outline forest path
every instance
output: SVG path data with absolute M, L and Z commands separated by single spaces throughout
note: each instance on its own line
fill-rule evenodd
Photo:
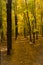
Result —
M 39 44 L 38 42 L 34 44 L 32 43 L 31 45 L 30 43 L 28 39 L 29 38 L 25 38 L 21 36 L 19 36 L 15 42 L 14 38 L 12 43 L 14 43 L 12 45 L 13 49 L 12 50 L 12 54 L 9 56 L 6 55 L 6 52 L 1 52 L 1 65 L 43 65 L 43 42 L 42 37 Z M 42 40 L 42 41 L 41 42 L 41 40 Z

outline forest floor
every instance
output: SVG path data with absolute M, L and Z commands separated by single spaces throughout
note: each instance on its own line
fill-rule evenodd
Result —
M 14 40 L 14 37 L 12 40 L 12 54 L 11 55 L 7 55 L 7 46 L 3 43 L 7 43 L 6 42 L 2 43 L 1 46 L 1 57 L 0 55 L 1 59 L 0 58 L 1 61 L 1 65 L 43 65 L 43 38 L 41 37 L 40 36 L 38 40 L 36 40 L 36 43 L 31 43 L 33 44 L 30 43 L 29 38 L 25 38 L 22 36 L 18 36 L 17 40 Z

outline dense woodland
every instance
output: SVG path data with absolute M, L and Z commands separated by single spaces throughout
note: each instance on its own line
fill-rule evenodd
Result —
M 35 40 L 35 34 L 37 39 L 39 34 L 40 35 L 43 36 L 43 0 L 0 0 L 0 39 L 3 40 L 3 38 L 6 39 L 7 36 L 7 40 L 9 45 L 10 44 L 10 47 L 11 47 L 12 37 L 15 37 L 16 40 L 18 35 L 21 35 L 25 37 L 30 36 L 30 41 L 32 41 L 31 37 L 32 38 L 32 35 L 33 35 L 34 40 Z M 10 43 L 9 40 L 11 40 Z M 33 41 L 34 43 L 35 41 Z M 10 49 L 11 49 L 11 48 Z

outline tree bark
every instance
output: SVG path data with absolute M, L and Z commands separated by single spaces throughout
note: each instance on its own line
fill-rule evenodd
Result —
M 17 18 L 17 14 L 15 14 L 15 41 L 17 39 L 18 33 L 18 23 L 17 25 L 18 19 Z
M 30 40 L 32 43 L 32 38 L 31 31 L 31 27 L 29 19 L 28 12 L 27 12 L 28 24 L 29 22 L 28 27 L 29 25 L 29 30 Z
M 0 0 L 0 41 L 2 42 L 3 37 L 2 33 L 3 31 L 2 20 L 2 1 Z
M 12 47 L 12 26 L 11 13 L 11 8 L 12 10 L 11 6 L 12 0 L 8 0 L 7 7 L 7 54 L 10 54 Z

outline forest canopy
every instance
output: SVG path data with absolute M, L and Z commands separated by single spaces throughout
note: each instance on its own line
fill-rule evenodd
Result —
M 39 33 L 41 33 L 41 25 L 43 24 L 43 0 L 12 0 L 12 12 L 11 13 L 12 13 L 12 33 L 14 35 L 15 32 L 15 12 L 17 15 L 18 22 L 17 22 L 18 25 L 17 25 L 18 26 L 18 32 L 23 34 L 23 31 L 25 26 L 26 31 L 27 34 L 29 30 L 29 22 L 30 22 L 31 28 L 32 30 L 34 29 L 32 28 L 34 26 L 35 29 L 37 29 L 39 31 Z M 2 21 L 2 27 L 3 27 L 4 36 L 6 33 L 7 30 L 6 28 L 7 28 L 7 8 L 6 5 L 7 5 L 7 0 L 0 0 L 0 4 L 1 6 L 0 6 L 0 21 Z M 28 16 L 29 16 L 29 21 L 27 21 L 28 20 Z M 28 14 L 28 15 L 27 15 Z M 35 27 L 36 26 L 36 27 Z M 1 28 L 1 27 L 0 28 Z

